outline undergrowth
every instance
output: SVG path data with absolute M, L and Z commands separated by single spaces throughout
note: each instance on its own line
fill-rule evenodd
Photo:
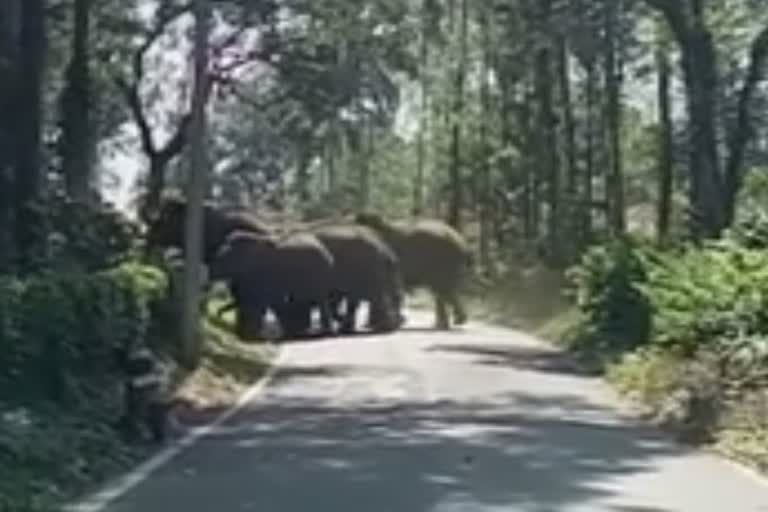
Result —
M 646 413 L 687 441 L 712 443 L 724 453 L 760 467 L 768 467 L 768 451 L 764 444 L 768 437 L 768 374 L 765 369 L 768 362 L 768 253 L 761 244 L 737 231 L 725 240 L 700 246 L 685 245 L 663 248 L 641 240 L 621 240 L 593 248 L 569 274 L 571 292 L 578 311 L 578 323 L 566 345 L 577 353 L 598 361 L 607 378 L 623 393 L 644 406 Z
M 121 381 L 113 364 L 111 348 L 140 340 L 165 357 L 173 355 L 173 343 L 165 337 L 172 331 L 167 324 L 174 318 L 163 305 L 167 283 L 158 269 L 130 264 L 95 274 L 42 274 L 26 279 L 6 279 L 0 283 L 4 292 L 0 298 L 0 384 L 0 512 L 46 512 L 56 510 L 64 503 L 134 465 L 159 447 L 148 443 L 126 442 L 112 425 L 121 411 L 119 388 Z M 190 374 L 177 368 L 173 385 L 176 397 L 185 405 L 175 415 L 184 425 L 206 420 L 204 412 L 209 409 L 221 410 L 234 403 L 239 395 L 262 375 L 272 354 L 270 347 L 242 344 L 231 332 L 231 321 L 217 324 L 206 320 L 207 338 L 200 367 Z

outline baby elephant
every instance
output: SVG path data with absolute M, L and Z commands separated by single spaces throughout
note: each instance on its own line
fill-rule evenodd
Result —
M 329 301 L 332 289 L 334 261 L 327 249 L 314 235 L 303 233 L 292 234 L 282 237 L 271 235 L 261 235 L 243 231 L 235 231 L 229 236 L 211 264 L 210 276 L 212 280 L 227 280 L 231 288 L 237 290 L 235 298 L 237 309 L 238 334 L 246 340 L 259 337 L 265 312 L 270 309 L 279 315 L 287 303 L 319 308 L 323 331 L 330 334 L 333 329 Z

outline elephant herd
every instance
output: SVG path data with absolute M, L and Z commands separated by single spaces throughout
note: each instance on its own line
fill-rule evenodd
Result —
M 363 213 L 348 221 L 307 224 L 289 232 L 282 232 L 246 212 L 228 210 L 205 204 L 203 219 L 204 230 L 203 261 L 209 268 L 209 280 L 227 282 L 233 301 L 231 305 L 236 311 L 236 330 L 239 337 L 248 341 L 260 337 L 266 313 L 270 310 L 279 321 L 284 337 L 299 337 L 310 333 L 313 310 L 319 311 L 322 335 L 353 333 L 356 329 L 357 310 L 362 302 L 369 306 L 368 327 L 375 332 L 392 332 L 405 322 L 402 312 L 404 293 L 417 288 L 429 289 L 435 298 L 436 327 L 442 329 L 465 323 L 467 316 L 459 293 L 472 263 L 471 253 L 463 237 L 449 226 L 439 221 L 417 221 L 407 224 L 390 222 L 375 214 Z M 183 200 L 168 197 L 150 222 L 147 235 L 148 248 L 183 248 L 186 204 Z

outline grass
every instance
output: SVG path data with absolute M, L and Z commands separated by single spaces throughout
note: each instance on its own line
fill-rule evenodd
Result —
M 215 408 L 230 405 L 263 375 L 276 351 L 274 346 L 262 344 L 247 344 L 238 340 L 232 333 L 232 313 L 227 313 L 222 320 L 218 320 L 209 315 L 206 325 L 208 336 L 201 364 L 193 373 L 182 376 L 176 393 L 177 397 L 195 409 Z M 213 300 L 211 311 L 219 305 Z

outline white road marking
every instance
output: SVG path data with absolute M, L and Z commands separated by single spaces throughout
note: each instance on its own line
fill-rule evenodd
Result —
M 100 490 L 85 498 L 64 506 L 62 512 L 101 512 L 111 503 L 122 496 L 145 480 L 153 473 L 170 462 L 183 451 L 196 443 L 202 438 L 211 434 L 220 426 L 231 418 L 246 405 L 254 401 L 259 394 L 263 391 L 273 378 L 279 369 L 283 351 L 279 351 L 265 375 L 241 396 L 235 405 L 220 415 L 210 423 L 202 427 L 193 429 L 183 437 L 131 471 L 105 486 Z

